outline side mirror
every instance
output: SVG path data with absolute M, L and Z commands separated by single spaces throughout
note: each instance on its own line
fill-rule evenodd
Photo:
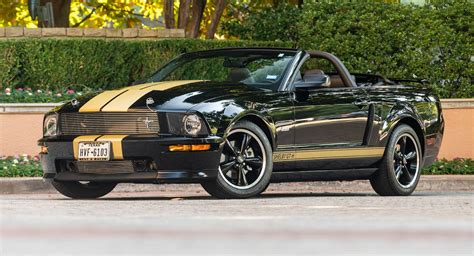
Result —
M 306 77 L 305 75 L 304 80 L 298 81 L 295 82 L 295 88 L 298 89 L 308 90 L 325 88 L 329 88 L 330 84 L 330 78 L 328 75 L 322 74 L 317 74 L 319 75 L 314 75 Z

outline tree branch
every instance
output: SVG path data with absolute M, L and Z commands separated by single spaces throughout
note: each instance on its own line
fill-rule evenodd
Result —
M 77 27 L 81 25 L 81 24 L 87 20 L 94 14 L 97 9 L 103 7 L 103 5 L 101 4 L 97 7 L 96 7 L 87 15 L 79 22 L 73 25 L 72 27 Z

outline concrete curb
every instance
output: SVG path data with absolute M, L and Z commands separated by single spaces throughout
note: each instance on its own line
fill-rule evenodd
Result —
M 316 193 L 327 192 L 371 192 L 373 191 L 368 181 L 364 180 L 360 181 L 340 182 L 337 181 L 331 182 L 307 182 L 285 183 L 277 183 L 271 184 L 267 190 L 269 192 L 312 192 Z M 416 191 L 446 192 L 463 191 L 474 191 L 474 175 L 422 175 Z M 0 178 L 0 194 L 34 194 L 57 193 L 50 184 L 43 182 L 42 178 Z M 199 184 L 162 184 L 158 185 L 152 184 L 119 184 L 113 192 L 166 192 L 164 193 L 174 192 L 206 194 Z

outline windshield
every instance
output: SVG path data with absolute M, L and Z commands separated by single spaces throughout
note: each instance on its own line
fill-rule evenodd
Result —
M 170 62 L 151 77 L 147 82 L 152 82 L 178 80 L 203 80 L 215 82 L 243 83 L 244 84 L 264 89 L 277 90 L 288 67 L 297 52 L 285 50 L 280 51 L 274 50 L 269 51 L 261 50 L 222 50 L 218 51 L 201 52 L 185 54 Z

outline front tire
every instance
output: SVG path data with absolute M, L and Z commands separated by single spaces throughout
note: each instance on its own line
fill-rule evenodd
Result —
M 101 183 L 91 182 L 83 183 L 76 181 L 61 182 L 59 181 L 53 181 L 52 184 L 55 189 L 64 196 L 69 197 L 75 199 L 93 199 L 98 198 L 104 196 L 112 191 L 115 187 L 117 183 Z
M 416 132 L 409 126 L 404 124 L 397 127 L 392 134 L 385 150 L 385 154 L 378 171 L 371 177 L 370 182 L 373 189 L 381 196 L 407 196 L 413 193 L 418 183 L 420 176 L 423 157 L 420 143 Z
M 272 149 L 269 141 L 265 134 L 256 124 L 246 121 L 240 121 L 232 127 L 226 137 L 221 156 L 218 175 L 215 180 L 207 181 L 202 183 L 202 187 L 211 195 L 217 198 L 224 199 L 240 199 L 253 197 L 263 192 L 269 184 L 272 172 L 273 163 L 272 160 Z

